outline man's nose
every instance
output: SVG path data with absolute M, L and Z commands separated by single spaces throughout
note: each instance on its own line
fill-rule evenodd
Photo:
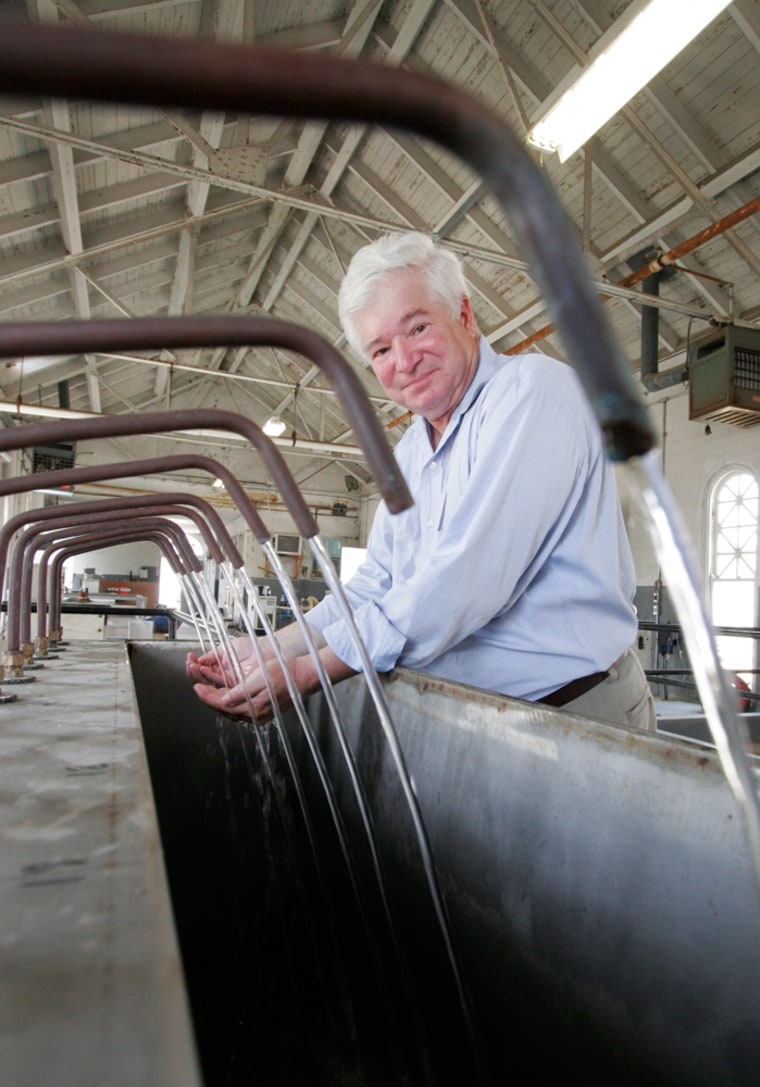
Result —
M 414 369 L 417 361 L 417 353 L 406 337 L 397 337 L 393 342 L 393 347 L 394 365 L 396 370 L 402 372 L 408 372 Z

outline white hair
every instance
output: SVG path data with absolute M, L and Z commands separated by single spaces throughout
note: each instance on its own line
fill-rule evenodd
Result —
M 352 259 L 340 288 L 338 301 L 340 321 L 350 346 L 360 355 L 364 357 L 364 348 L 358 335 L 354 318 L 356 314 L 369 306 L 378 286 L 396 272 L 418 267 L 424 275 L 431 295 L 446 308 L 451 317 L 459 315 L 462 299 L 469 295 L 460 261 L 454 254 L 438 246 L 430 236 L 417 232 L 409 232 L 401 235 L 386 235 L 358 250 Z

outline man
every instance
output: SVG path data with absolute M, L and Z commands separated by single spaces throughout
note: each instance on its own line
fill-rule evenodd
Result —
M 382 673 L 398 664 L 474 686 L 640 728 L 655 728 L 653 703 L 645 675 L 631 646 L 638 630 L 632 599 L 636 581 L 612 471 L 605 455 L 600 432 L 571 367 L 541 355 L 498 357 L 479 335 L 459 261 L 422 234 L 385 237 L 356 253 L 339 293 L 340 318 L 351 346 L 368 360 L 388 396 L 417 416 L 396 449 L 396 458 L 416 501 L 413 508 L 393 517 L 381 504 L 370 535 L 366 561 L 345 588 L 373 664 Z M 362 667 L 345 623 L 330 596 L 306 615 L 327 674 L 337 682 Z M 187 664 L 200 698 L 226 712 L 248 712 L 243 685 L 229 687 L 209 654 Z M 296 624 L 277 633 L 297 686 L 305 695 L 319 686 L 318 676 Z M 271 717 L 270 697 L 246 638 L 236 644 L 256 716 Z M 274 662 L 270 667 L 278 699 L 286 700 L 284 677 Z M 268 661 L 273 651 L 261 642 Z

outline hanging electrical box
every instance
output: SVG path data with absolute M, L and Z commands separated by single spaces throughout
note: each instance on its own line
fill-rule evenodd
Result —
M 689 392 L 689 418 L 720 422 L 746 428 L 760 424 L 760 330 L 726 325 L 709 337 L 692 345 L 688 354 Z

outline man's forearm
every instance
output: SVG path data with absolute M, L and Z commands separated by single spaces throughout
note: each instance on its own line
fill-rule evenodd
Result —
M 317 667 L 309 653 L 298 657 L 295 663 L 295 677 L 298 688 L 304 696 L 311 694 L 320 689 L 321 681 Z M 324 644 L 318 654 L 320 663 L 326 675 L 333 684 L 349 678 L 357 673 L 336 655 L 328 645 Z
M 283 656 L 288 659 L 309 655 L 309 648 L 300 624 L 295 621 L 281 628 L 274 633 Z M 311 633 L 315 645 L 318 650 L 326 646 L 325 640 L 319 632 L 312 629 Z M 262 638 L 262 648 L 266 649 L 267 640 Z M 266 656 L 269 660 L 274 654 L 271 650 Z

